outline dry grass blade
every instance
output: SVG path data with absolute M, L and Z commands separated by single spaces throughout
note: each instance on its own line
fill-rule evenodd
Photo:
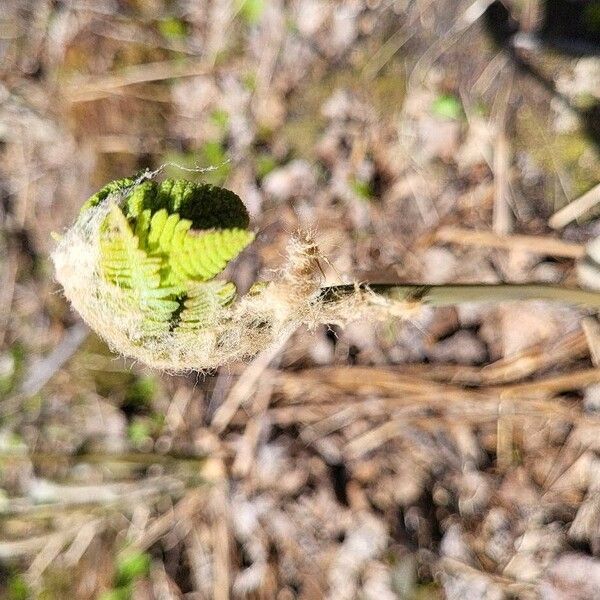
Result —
M 204 600 L 210 599 L 210 583 L 212 570 L 209 543 L 210 534 L 207 526 L 196 527 L 191 530 L 190 534 L 186 540 L 186 552 L 190 565 L 191 574 L 195 591 Z
M 315 397 L 328 397 L 323 393 L 330 388 L 359 395 L 370 394 L 380 395 L 401 394 L 406 396 L 443 397 L 456 400 L 472 397 L 499 397 L 546 398 L 552 395 L 579 389 L 600 382 L 600 369 L 593 368 L 572 371 L 566 374 L 547 377 L 532 382 L 497 384 L 498 380 L 510 381 L 532 373 L 532 366 L 537 368 L 550 365 L 546 360 L 530 362 L 525 356 L 525 368 L 515 373 L 513 360 L 502 362 L 497 370 L 492 370 L 492 376 L 484 375 L 486 367 L 478 370 L 466 371 L 467 376 L 461 372 L 462 367 L 442 366 L 436 375 L 419 368 L 415 369 L 366 367 L 329 367 L 309 369 L 295 373 L 281 373 L 277 379 L 278 389 L 293 401 L 300 401 L 301 397 L 312 389 L 318 390 Z M 579 336 L 573 340 L 573 349 L 583 351 Z M 459 387 L 460 383 L 467 385 L 481 384 L 477 389 Z M 448 376 L 453 384 L 438 381 Z M 569 347 L 560 349 L 562 357 Z M 512 374 L 508 378 L 507 371 Z
M 550 219 L 548 223 L 554 229 L 560 229 L 581 216 L 596 206 L 600 201 L 600 183 L 584 194 L 555 213 Z
M 9 250 L 3 262 L 2 276 L 0 280 L 0 347 L 4 342 L 7 328 L 10 316 L 10 310 L 13 300 L 15 284 L 18 268 L 18 262 L 19 254 L 15 248 Z
M 504 398 L 548 398 L 554 395 L 575 390 L 581 389 L 594 384 L 600 383 L 600 369 L 596 368 L 592 368 L 576 371 L 572 371 L 563 375 L 558 375 L 542 379 L 532 382 L 508 385 L 489 389 L 495 391 Z
M 582 320 L 582 326 L 585 336 L 586 341 L 589 347 L 590 355 L 594 366 L 599 367 L 600 365 L 600 324 L 596 317 L 587 317 Z
M 370 59 L 363 69 L 363 75 L 369 79 L 373 79 L 385 66 L 390 60 L 406 43 L 414 34 L 415 30 L 414 26 L 419 17 L 420 11 L 427 7 L 422 5 L 418 10 L 414 10 L 406 23 L 389 37 L 386 41 Z
M 230 563 L 231 559 L 230 554 L 230 533 L 228 504 L 228 500 L 226 491 L 222 485 L 214 489 L 210 500 L 211 508 L 214 517 L 211 529 L 211 535 L 213 547 L 213 572 L 214 576 L 213 585 L 213 600 L 228 600 L 230 596 L 231 577 L 230 579 L 231 566 Z
M 215 412 L 211 424 L 216 432 L 222 432 L 227 426 L 233 416 L 240 406 L 251 397 L 255 390 L 256 386 L 271 362 L 273 361 L 287 342 L 293 333 L 293 330 L 289 330 L 281 335 L 278 341 L 263 351 L 249 364 L 230 391 L 226 399 L 218 408 Z
M 99 77 L 92 77 L 72 82 L 66 86 L 65 95 L 70 102 L 86 102 L 96 100 L 107 96 L 119 89 L 131 85 L 205 74 L 211 69 L 204 62 L 195 60 L 182 62 L 178 61 L 164 61 L 131 66 L 119 73 L 111 74 Z
M 109 484 L 79 486 L 73 485 L 62 485 L 52 484 L 48 482 L 40 486 L 39 497 L 12 498 L 0 511 L 0 519 L 4 520 L 15 517 L 21 517 L 45 519 L 69 512 L 77 512 L 81 509 L 86 508 L 92 510 L 96 507 L 113 510 L 127 508 L 139 502 L 143 502 L 165 496 L 182 494 L 184 486 L 179 479 L 168 477 L 153 477 L 141 482 L 124 482 Z
M 518 234 L 502 235 L 489 231 L 479 231 L 456 227 L 447 226 L 436 230 L 435 239 L 439 242 L 493 248 L 508 250 L 517 249 L 541 255 L 579 259 L 585 255 L 585 245 L 556 239 L 544 236 L 516 235 Z
M 175 527 L 178 523 L 190 523 L 194 516 L 200 509 L 204 507 L 206 500 L 206 494 L 205 490 L 191 490 L 180 500 L 175 505 L 172 510 L 158 517 L 136 538 L 131 540 L 132 546 L 141 550 L 146 550 L 154 544 Z
M 386 419 L 382 423 L 357 436 L 351 438 L 344 447 L 343 454 L 347 459 L 358 460 L 368 454 L 378 450 L 385 444 L 395 439 L 404 439 L 408 447 L 415 428 L 434 432 L 442 421 L 448 429 L 457 423 L 470 426 L 495 425 L 497 430 L 496 441 L 496 450 L 501 449 L 500 467 L 505 469 L 512 463 L 514 455 L 513 448 L 513 427 L 515 422 L 525 422 L 540 425 L 549 421 L 578 420 L 575 411 L 554 400 L 530 401 L 525 408 L 519 401 L 480 400 L 453 404 L 449 409 L 442 399 L 432 405 L 414 398 L 412 399 L 394 399 L 399 409 L 368 415 L 373 419 Z M 432 415 L 432 408 L 436 408 L 436 414 Z
M 435 369 L 422 365 L 414 365 L 406 368 L 406 373 L 413 373 L 423 378 L 463 385 L 489 385 L 509 383 L 517 381 L 554 366 L 586 357 L 590 352 L 587 337 L 583 332 L 577 332 L 560 339 L 557 343 L 550 345 L 544 343 L 524 350 L 515 355 L 497 361 L 482 367 L 475 367 L 460 365 L 436 365 Z
M 50 545 L 55 547 L 55 544 L 63 547 L 75 538 L 82 526 L 82 522 L 77 522 L 76 524 L 65 527 L 59 532 L 30 537 L 22 540 L 0 540 L 0 560 L 8 562 L 31 558 L 37 555 Z
M 494 146 L 493 161 L 494 185 L 495 192 L 494 197 L 493 229 L 497 235 L 507 235 L 512 231 L 514 220 L 510 187 L 510 171 L 512 160 L 512 153 L 509 139 L 506 132 L 509 115 L 513 83 L 513 71 L 511 65 L 506 76 L 507 80 L 496 100 L 494 107 L 497 111 L 496 123 L 498 128 Z
M 34 395 L 39 392 L 65 363 L 71 358 L 88 336 L 89 330 L 86 325 L 79 323 L 68 330 L 62 340 L 54 350 L 46 357 L 38 361 L 33 365 L 23 383 L 20 391 L 21 395 L 28 397 Z
M 243 435 L 232 469 L 232 473 L 238 477 L 245 477 L 249 474 L 255 459 L 255 451 L 258 444 L 260 434 L 264 424 L 265 415 L 273 392 L 274 382 L 270 377 L 263 377 L 257 388 L 252 405 L 250 409 L 250 416 Z

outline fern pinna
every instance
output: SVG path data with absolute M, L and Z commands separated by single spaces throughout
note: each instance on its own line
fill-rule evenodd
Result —
M 112 204 L 100 228 L 100 272 L 106 282 L 119 288 L 127 304 L 135 305 L 141 315 L 140 334 L 144 336 L 199 329 L 207 325 L 216 311 L 233 301 L 236 290 L 232 282 L 212 281 L 255 237 L 248 229 L 249 216 L 241 200 L 231 191 L 206 184 L 168 179 L 159 184 L 149 179 L 138 184 L 129 178 L 109 183 L 83 205 L 82 212 L 98 206 L 112 195 L 121 195 L 122 202 Z

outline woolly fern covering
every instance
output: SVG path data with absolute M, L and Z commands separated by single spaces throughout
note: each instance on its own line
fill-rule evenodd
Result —
M 331 313 L 320 295 L 320 271 L 317 267 L 318 248 L 309 235 L 295 236 L 289 243 L 287 261 L 272 281 L 255 283 L 250 292 L 235 302 L 236 286 L 222 277 L 225 269 L 254 238 L 245 206 L 235 194 L 222 188 L 180 180 L 167 180 L 157 183 L 145 175 L 139 178 L 113 181 L 85 202 L 77 221 L 60 238 L 52 256 L 58 281 L 62 284 L 65 295 L 87 323 L 117 351 L 153 367 L 175 372 L 212 369 L 239 360 L 247 359 L 276 342 L 282 342 L 301 324 L 331 323 L 340 321 L 341 312 L 356 315 L 357 311 L 345 305 Z
M 239 197 L 228 190 L 209 185 L 180 180 L 168 179 L 159 184 L 148 180 L 136 185 L 133 180 L 125 179 L 110 183 L 87 201 L 81 209 L 84 213 L 106 201 L 112 193 L 123 196 L 121 202 L 112 204 L 100 227 L 100 272 L 105 281 L 122 291 L 123 303 L 130 308 L 134 307 L 142 316 L 139 326 L 141 335 L 158 335 L 180 329 L 188 331 L 205 327 L 218 309 L 230 303 L 235 296 L 235 286 L 230 282 L 212 281 L 255 237 L 248 229 L 248 214 Z

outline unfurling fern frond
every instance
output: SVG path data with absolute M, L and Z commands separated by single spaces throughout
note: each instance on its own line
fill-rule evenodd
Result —
M 84 212 L 110 199 L 111 194 L 120 193 L 124 198 L 112 206 L 100 227 L 100 273 L 105 282 L 120 289 L 124 309 L 141 314 L 140 335 L 156 335 L 181 329 L 187 332 L 205 327 L 219 309 L 230 303 L 235 295 L 235 284 L 228 282 L 212 281 L 255 237 L 247 228 L 248 214 L 240 199 L 233 192 L 212 186 L 180 180 L 167 180 L 159 184 L 152 181 L 145 181 L 136 185 L 131 179 L 111 182 L 87 201 L 83 208 Z
M 234 283 L 217 278 L 255 237 L 248 228 L 249 216 L 239 197 L 228 190 L 181 180 L 166 180 L 159 184 L 145 177 L 126 179 L 110 183 L 86 202 L 77 221 L 60 239 L 53 256 L 57 277 L 67 297 L 90 326 L 105 339 L 114 350 L 154 367 L 172 371 L 205 370 L 249 358 L 272 343 L 284 340 L 301 324 L 340 323 L 340 310 L 325 313 L 320 294 L 320 272 L 317 267 L 315 244 L 310 235 L 296 236 L 289 247 L 288 259 L 277 280 L 253 285 L 250 292 L 234 303 L 236 288 Z
M 148 180 L 124 179 L 110 183 L 87 201 L 77 222 L 60 237 L 53 257 L 57 277 L 68 299 L 84 318 L 117 351 L 154 367 L 172 371 L 205 370 L 249 358 L 271 346 L 275 352 L 299 325 L 344 324 L 363 318 L 379 320 L 412 315 L 417 303 L 445 306 L 461 302 L 527 299 L 554 300 L 600 309 L 600 295 L 595 291 L 540 284 L 459 284 L 439 285 L 355 283 L 321 287 L 320 251 L 312 235 L 306 232 L 294 236 L 289 243 L 286 262 L 273 281 L 255 283 L 241 301 L 233 303 L 236 291 L 234 283 L 214 279 L 255 237 L 248 229 L 248 214 L 240 199 L 228 190 L 181 180 L 167 180 L 160 184 Z M 588 254 L 595 260 L 592 241 Z M 583 263 L 579 276 L 586 275 Z M 273 357 L 271 349 L 264 358 Z

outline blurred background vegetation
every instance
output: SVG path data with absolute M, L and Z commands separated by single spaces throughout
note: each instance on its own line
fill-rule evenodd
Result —
M 553 232 L 547 221 L 557 210 L 587 193 L 600 196 L 599 123 L 598 2 L 445 0 L 1 0 L 0 19 L 0 596 L 7 599 L 326 598 L 600 598 L 597 411 L 599 387 L 597 322 L 579 310 L 540 303 L 417 311 L 408 320 L 297 332 L 272 364 L 241 365 L 204 376 L 171 377 L 116 358 L 72 313 L 54 281 L 50 261 L 52 237 L 71 223 L 83 201 L 107 181 L 166 164 L 164 175 L 207 181 L 232 188 L 247 204 L 259 240 L 236 262 L 235 277 L 242 289 L 281 264 L 287 238 L 297 227 L 314 229 L 330 265 L 323 265 L 327 281 L 521 281 L 574 282 L 574 263 L 586 241 L 600 233 L 594 208 Z M 469 230 L 491 235 L 473 240 Z

